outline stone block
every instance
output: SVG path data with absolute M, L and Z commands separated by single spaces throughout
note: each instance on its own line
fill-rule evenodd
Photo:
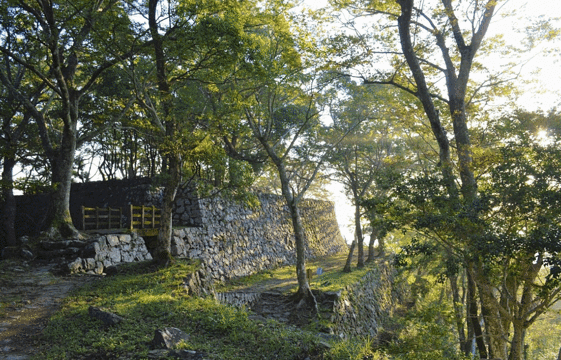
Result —
M 199 250 L 192 250 L 189 254 L 189 258 L 195 259 L 193 258 L 197 258 L 203 253 Z
M 94 271 L 95 274 L 101 275 L 103 273 L 104 267 L 102 262 L 100 261 L 96 261 L 96 265 Z
M 134 257 L 128 252 L 121 252 L 121 262 L 132 262 L 134 261 Z
M 68 267 L 68 269 L 71 274 L 78 273 L 83 270 L 83 264 L 82 259 L 78 257 L 72 262 L 71 262 L 67 265 Z
M 119 245 L 120 243 L 120 241 L 119 236 L 115 235 L 106 235 L 107 242 L 109 247 L 115 247 Z
M 110 257 L 112 263 L 115 264 L 121 262 L 121 253 L 119 249 L 118 248 L 114 248 L 110 251 L 109 255 L 109 259 Z
M 96 265 L 96 260 L 93 258 L 87 258 L 83 260 L 84 269 L 87 270 L 91 270 L 95 269 Z

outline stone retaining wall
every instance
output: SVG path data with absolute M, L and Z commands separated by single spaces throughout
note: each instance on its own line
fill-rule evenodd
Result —
M 394 271 L 388 264 L 381 263 L 370 271 L 358 282 L 344 288 L 339 299 L 335 302 L 332 320 L 335 334 L 346 336 L 367 336 L 374 339 L 383 325 L 385 319 L 389 318 L 397 305 L 400 297 L 393 283 Z
M 56 259 L 62 261 L 65 265 L 63 270 L 72 273 L 84 272 L 94 274 L 102 274 L 107 267 L 123 263 L 147 260 L 151 260 L 152 257 L 145 245 L 144 239 L 134 234 L 120 234 L 100 235 L 91 239 L 86 241 L 78 240 L 43 242 L 40 245 L 40 249 L 37 254 L 39 258 L 48 259 Z
M 259 194 L 260 206 L 252 209 L 242 205 L 238 205 L 219 198 L 199 200 L 202 223 L 202 227 L 174 229 L 171 245 L 173 256 L 201 259 L 208 272 L 212 274 L 214 280 L 223 281 L 229 278 L 248 275 L 262 270 L 295 263 L 295 243 L 289 211 L 280 196 Z M 302 203 L 301 210 L 307 238 L 306 251 L 307 257 L 311 258 L 334 254 L 346 249 L 346 244 L 339 231 L 332 202 L 307 200 Z
M 259 194 L 260 205 L 254 209 L 219 198 L 199 200 L 202 226 L 196 227 L 174 228 L 171 245 L 172 256 L 200 259 L 205 270 L 214 281 L 222 281 L 234 277 L 249 275 L 262 270 L 295 263 L 295 242 L 289 212 L 280 196 Z M 100 235 L 89 242 L 78 241 L 43 243 L 43 257 L 50 258 L 65 256 L 70 260 L 68 266 L 71 272 L 90 272 L 101 274 L 106 267 L 124 262 L 140 261 L 152 258 L 146 247 L 144 240 L 135 234 Z M 307 239 L 306 252 L 308 258 L 330 255 L 346 250 L 347 246 L 339 231 L 332 202 L 307 200 L 302 203 L 301 210 Z

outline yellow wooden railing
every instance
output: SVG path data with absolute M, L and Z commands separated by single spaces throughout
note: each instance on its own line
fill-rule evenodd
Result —
M 112 209 L 114 208 L 101 208 L 97 207 L 93 208 L 82 206 L 82 230 L 91 230 L 114 229 L 118 229 L 122 228 L 121 220 L 122 218 L 122 209 L 120 208 Z
M 122 222 L 122 208 L 110 208 L 88 207 L 82 206 L 82 231 L 119 230 L 124 230 L 126 229 Z M 136 232 L 143 236 L 155 236 L 159 232 L 161 217 L 161 209 L 151 206 L 138 206 L 130 205 L 129 210 L 129 218 L 130 222 L 128 230 L 132 232 Z
M 130 232 L 134 231 L 140 233 L 145 236 L 153 236 L 157 234 L 159 230 L 160 226 L 161 214 L 161 209 L 159 209 L 154 206 L 138 206 L 130 205 Z

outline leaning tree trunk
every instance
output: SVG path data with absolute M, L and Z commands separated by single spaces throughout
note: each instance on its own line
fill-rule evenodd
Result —
M 304 301 L 308 304 L 313 305 L 317 309 L 317 303 L 309 285 L 306 274 L 306 257 L 305 250 L 306 238 L 298 204 L 298 199 L 294 197 L 293 191 L 290 187 L 288 175 L 281 159 L 275 154 L 273 149 L 264 141 L 260 140 L 277 169 L 281 183 L 281 191 L 289 210 L 291 217 L 295 239 L 296 247 L 296 269 L 298 284 L 297 296 L 301 302 Z
M 297 277 L 299 286 L 298 291 L 298 297 L 304 299 L 314 299 L 309 303 L 315 304 L 315 299 L 309 286 L 306 271 L 305 251 L 306 247 L 305 246 L 306 240 L 304 228 L 302 222 L 299 208 L 293 199 L 288 205 L 291 216 L 295 237 L 297 261 L 296 266 Z
M 16 209 L 16 204 L 13 189 L 13 169 L 16 162 L 14 157 L 10 151 L 10 155 L 4 157 L 4 160 L 2 176 L 2 196 L 4 200 L 2 211 L 2 222 L 3 238 L 0 239 L 0 250 L 6 246 L 17 246 L 15 229 Z
M 399 2 L 401 7 L 401 16 L 398 17 L 398 27 L 402 51 L 414 78 L 417 88 L 417 97 L 420 101 L 431 125 L 432 130 L 439 147 L 439 154 L 441 170 L 448 192 L 453 199 L 457 199 L 457 190 L 453 173 L 454 164 L 451 159 L 449 140 L 446 132 L 440 121 L 439 112 L 434 103 L 422 69 L 415 53 L 410 27 L 413 11 L 414 0 L 406 0 Z

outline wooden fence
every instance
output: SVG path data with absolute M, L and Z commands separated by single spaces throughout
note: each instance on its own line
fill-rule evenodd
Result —
M 86 231 L 115 230 L 123 230 L 126 228 L 132 232 L 133 230 L 143 236 L 152 236 L 157 235 L 160 227 L 161 215 L 161 210 L 153 206 L 138 206 L 130 205 L 129 209 L 128 226 L 122 223 L 123 216 L 122 208 L 112 209 L 114 208 L 101 208 L 97 207 L 93 208 L 82 206 L 82 230 Z
M 122 223 L 122 208 L 112 209 L 114 208 L 98 208 L 100 207 L 91 208 L 82 206 L 82 230 L 86 231 L 89 230 L 103 230 L 118 229 L 123 228 Z
M 141 233 L 146 236 L 152 236 L 157 234 L 159 230 L 161 217 L 161 209 L 159 209 L 154 206 L 136 206 L 130 205 L 130 228 L 131 232 L 134 231 Z

